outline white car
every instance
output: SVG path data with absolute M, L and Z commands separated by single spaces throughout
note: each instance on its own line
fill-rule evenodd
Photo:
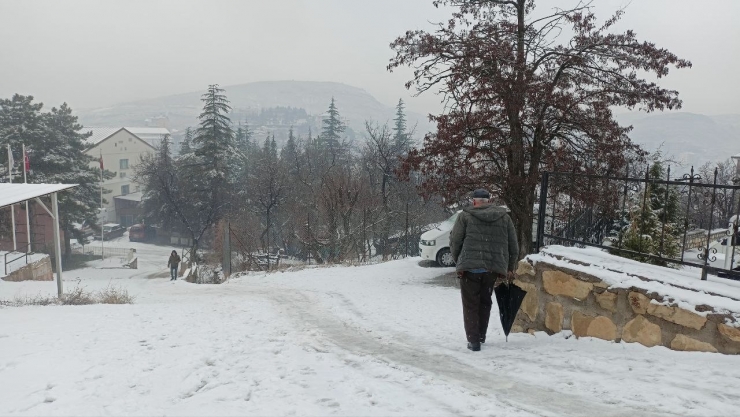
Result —
M 453 267 L 455 264 L 450 251 L 450 233 L 460 212 L 459 211 L 446 220 L 440 223 L 437 227 L 422 234 L 420 238 L 420 250 L 422 259 L 436 261 L 440 266 L 447 267 Z

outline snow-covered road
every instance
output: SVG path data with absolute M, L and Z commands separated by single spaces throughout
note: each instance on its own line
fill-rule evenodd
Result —
M 112 284 L 121 286 L 137 297 L 135 305 L 101 305 L 74 307 L 9 307 L 0 309 L 0 415 L 368 415 L 625 416 L 668 415 L 731 416 L 740 408 L 740 359 L 716 354 L 675 352 L 667 349 L 558 336 L 516 334 L 506 343 L 496 319 L 491 319 L 488 341 L 481 352 L 472 353 L 465 348 L 459 292 L 453 288 L 429 284 L 448 270 L 420 267 L 418 258 L 371 266 L 318 268 L 292 272 L 243 276 L 218 286 L 168 281 L 166 267 L 168 248 L 136 243 L 140 270 L 87 269 L 68 272 L 66 286 L 96 289 Z M 0 283 L 0 299 L 24 294 L 55 293 L 53 282 Z M 112 244 L 130 246 L 123 240 Z

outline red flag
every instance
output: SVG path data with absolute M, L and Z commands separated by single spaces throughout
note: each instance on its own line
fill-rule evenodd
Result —
M 101 155 L 99 159 L 100 171 L 104 170 L 104 167 L 102 155 Z
M 25 172 L 29 172 L 30 170 L 30 158 L 26 152 L 25 154 L 25 147 L 24 150 L 24 170 Z

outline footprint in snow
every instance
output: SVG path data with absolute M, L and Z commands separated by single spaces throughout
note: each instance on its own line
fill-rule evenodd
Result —
M 339 407 L 340 404 L 332 399 L 328 398 L 323 398 L 317 401 L 317 402 L 321 404 L 325 405 L 332 408 Z

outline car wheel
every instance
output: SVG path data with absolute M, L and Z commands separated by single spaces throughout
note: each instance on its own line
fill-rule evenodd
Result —
M 439 265 L 443 267 L 449 267 L 456 266 L 449 248 L 444 248 L 437 253 L 436 260 Z

